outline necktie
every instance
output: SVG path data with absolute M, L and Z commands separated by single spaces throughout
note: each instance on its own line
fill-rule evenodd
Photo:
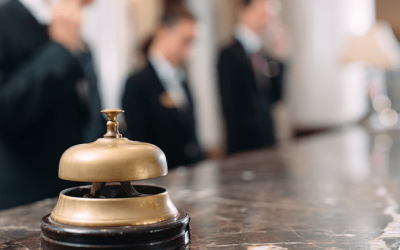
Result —
M 261 50 L 260 52 L 252 54 L 251 55 L 251 60 L 253 69 L 255 73 L 259 74 L 263 74 L 270 77 L 269 65 L 268 61 L 264 58 L 263 53 Z
M 263 92 L 267 90 L 269 86 L 270 81 L 269 76 L 270 76 L 269 65 L 267 61 L 264 57 L 262 51 L 259 52 L 254 54 L 251 54 L 251 58 L 250 56 L 252 66 L 256 81 L 257 89 L 258 91 Z

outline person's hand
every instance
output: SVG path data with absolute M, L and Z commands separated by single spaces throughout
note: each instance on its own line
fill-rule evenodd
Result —
M 77 52 L 81 46 L 82 42 L 80 33 L 80 29 L 82 21 L 82 9 L 84 4 L 84 0 L 61 0 L 52 8 L 52 21 L 48 29 L 50 38 L 54 41 L 59 43 L 69 50 L 72 54 L 73 53 Z
M 291 52 L 291 49 L 290 36 L 285 26 L 279 22 L 278 22 L 274 24 L 276 25 L 271 25 L 267 31 L 266 35 L 267 41 L 268 50 L 271 55 L 277 59 L 282 60 L 283 60 L 287 59 Z

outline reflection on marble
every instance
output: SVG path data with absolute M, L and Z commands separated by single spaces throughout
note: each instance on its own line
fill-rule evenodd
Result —
M 246 249 L 250 250 L 323 249 L 400 249 L 400 215 L 398 210 L 400 202 L 400 155 L 395 153 L 400 150 L 400 133 L 371 134 L 360 127 L 350 127 L 345 129 L 303 138 L 299 140 L 286 143 L 276 148 L 239 154 L 224 160 L 204 162 L 192 167 L 180 168 L 170 171 L 167 177 L 138 182 L 163 186 L 167 188 L 175 205 L 189 213 L 192 219 L 192 240 L 189 249 Z M 52 210 L 56 200 L 51 199 L 6 211 L 0 212 L 0 249 L 39 249 L 39 222 L 41 217 Z

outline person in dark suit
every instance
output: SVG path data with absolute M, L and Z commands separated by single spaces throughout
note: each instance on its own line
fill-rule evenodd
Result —
M 202 160 L 203 158 L 196 135 L 193 102 L 182 66 L 189 53 L 190 45 L 195 35 L 195 19 L 186 9 L 180 8 L 166 14 L 162 19 L 161 23 L 155 32 L 151 42 L 147 58 L 147 65 L 140 71 L 130 77 L 127 81 L 123 101 L 128 131 L 132 140 L 147 142 L 154 144 L 161 148 L 166 155 L 169 168 L 190 164 Z
M 103 131 L 104 124 L 99 123 L 103 118 L 99 115 L 100 101 L 97 91 L 96 81 L 89 54 L 83 51 L 80 33 L 81 14 L 83 6 L 91 1 L 77 0 L 61 0 L 52 8 L 43 0 L 10 0 L 0 5 L 0 175 L 0 209 L 3 209 L 58 195 L 61 190 L 74 184 L 62 181 L 58 177 L 58 166 L 59 160 L 64 151 L 74 145 L 97 138 Z
M 266 29 L 268 22 L 266 5 L 268 0 L 241 0 L 241 4 L 239 12 L 239 24 L 236 26 L 234 34 L 235 38 L 232 44 L 222 50 L 218 63 L 219 85 L 223 114 L 225 119 L 227 142 L 227 153 L 229 154 L 266 147 L 275 144 L 275 138 L 272 118 L 270 113 L 272 105 L 280 99 L 282 94 L 283 64 L 272 60 L 267 54 L 262 51 L 261 36 Z

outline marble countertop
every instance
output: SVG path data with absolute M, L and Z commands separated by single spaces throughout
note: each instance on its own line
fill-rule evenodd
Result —
M 191 216 L 192 234 L 190 249 L 354 249 L 400 249 L 400 214 L 398 210 L 400 202 L 400 153 L 400 132 L 372 134 L 360 127 L 351 127 L 336 131 L 312 136 L 284 143 L 276 148 L 239 154 L 223 160 L 204 162 L 192 167 L 171 170 L 167 177 L 141 182 L 142 183 L 159 185 L 167 188 L 173 201 L 177 207 L 184 210 Z M 0 249 L 40 249 L 40 218 L 50 212 L 56 203 L 56 199 L 49 199 L 32 204 L 0 212 Z

